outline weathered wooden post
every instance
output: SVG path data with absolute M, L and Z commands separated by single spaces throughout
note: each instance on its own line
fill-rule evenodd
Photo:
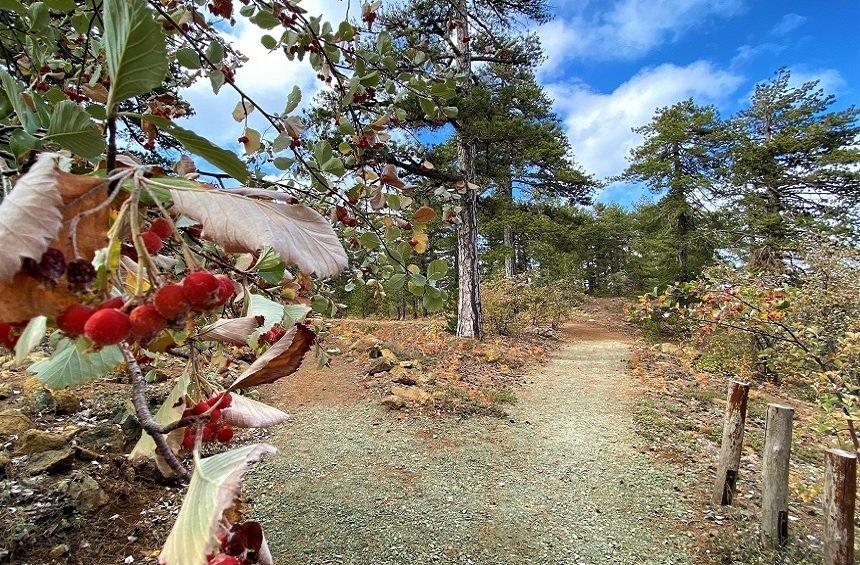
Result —
M 717 477 L 712 496 L 712 502 L 716 505 L 731 505 L 733 500 L 741 455 L 749 389 L 749 384 L 736 381 L 732 381 L 729 386 L 721 449 L 717 470 Z
M 857 454 L 837 449 L 830 449 L 825 452 L 824 515 L 824 562 L 828 565 L 854 565 L 854 523 L 856 488 L 856 474 Z
M 788 484 L 794 408 L 777 404 L 768 404 L 767 408 L 762 473 L 763 478 L 761 535 L 763 544 L 771 546 L 784 545 L 788 542 Z

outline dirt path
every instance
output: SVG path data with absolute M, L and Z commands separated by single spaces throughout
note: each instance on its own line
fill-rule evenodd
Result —
M 256 467 L 248 479 L 254 512 L 265 525 L 277 563 L 417 564 L 422 563 L 650 563 L 654 564 L 691 563 L 682 524 L 692 519 L 693 511 L 680 500 L 685 480 L 683 471 L 633 448 L 636 438 L 628 408 L 637 399 L 635 381 L 624 372 L 628 347 L 623 336 L 587 324 L 570 327 L 568 343 L 543 367 L 535 371 L 508 420 L 479 416 L 463 422 L 449 419 L 408 418 L 398 420 L 371 401 L 363 400 L 343 405 L 303 406 L 272 440 L 280 450 L 280 456 Z

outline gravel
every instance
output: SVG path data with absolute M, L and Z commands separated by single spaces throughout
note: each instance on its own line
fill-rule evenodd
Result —
M 612 339 L 569 344 L 532 375 L 509 419 L 478 416 L 467 420 L 421 417 L 397 418 L 369 399 L 347 406 L 314 406 L 297 410 L 289 426 L 279 429 L 270 439 L 281 451 L 277 457 L 258 465 L 246 476 L 253 518 L 262 522 L 277 563 L 417 564 L 422 563 L 511 563 L 582 564 L 603 563 L 675 564 L 692 563 L 684 527 L 695 515 L 680 493 L 691 478 L 686 470 L 660 461 L 638 447 L 629 409 L 638 397 L 635 381 L 624 372 L 628 344 Z

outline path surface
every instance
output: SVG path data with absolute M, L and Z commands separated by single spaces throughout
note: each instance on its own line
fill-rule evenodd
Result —
M 544 563 L 548 564 L 605 563 L 690 564 L 682 525 L 693 515 L 678 495 L 683 486 L 683 471 L 631 447 L 637 441 L 629 411 L 636 398 L 636 382 L 624 372 L 628 346 L 623 337 L 585 326 L 572 327 L 569 342 L 545 365 L 532 374 L 508 420 L 481 416 L 466 420 L 411 418 L 398 420 L 374 403 L 363 400 L 348 405 L 308 406 L 295 411 L 293 420 L 273 442 L 281 450 L 278 457 L 255 467 L 248 479 L 255 517 L 264 523 L 277 563 L 421 564 L 426 563 Z

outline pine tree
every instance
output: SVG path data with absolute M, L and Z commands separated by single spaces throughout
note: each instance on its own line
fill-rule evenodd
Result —
M 642 144 L 631 151 L 629 166 L 622 176 L 623 180 L 645 183 L 652 192 L 663 194 L 651 216 L 653 221 L 663 226 L 665 231 L 663 243 L 672 253 L 668 261 L 662 261 L 662 282 L 685 281 L 695 277 L 704 265 L 712 259 L 714 249 L 713 238 L 700 228 L 711 219 L 712 203 L 717 180 L 717 158 L 722 128 L 716 109 L 712 106 L 702 107 L 687 99 L 671 106 L 658 109 L 650 123 L 634 130 L 644 136 Z
M 834 233 L 850 224 L 860 204 L 860 152 L 856 144 L 860 129 L 858 125 L 858 109 L 853 107 L 836 111 L 830 110 L 836 100 L 832 94 L 825 94 L 816 80 L 793 87 L 788 69 L 780 69 L 771 81 L 757 85 L 748 107 L 731 122 L 732 140 L 727 154 L 729 186 L 726 195 L 735 199 L 744 216 L 748 233 L 745 250 L 749 263 L 756 268 L 782 271 L 796 240 L 811 230 Z
M 475 64 L 488 63 L 512 66 L 530 66 L 539 61 L 539 49 L 535 36 L 518 33 L 525 21 L 544 22 L 550 17 L 545 3 L 541 1 L 507 0 L 503 3 L 487 0 L 446 0 L 442 1 L 412 0 L 386 10 L 381 17 L 382 24 L 393 36 L 395 44 L 427 46 L 431 57 L 438 62 L 448 62 L 457 72 L 455 80 L 459 107 L 471 97 L 475 80 L 473 73 Z M 453 116 L 449 111 L 446 122 L 454 127 L 457 152 L 457 171 L 462 179 L 461 209 L 457 231 L 458 301 L 458 336 L 479 338 L 483 337 L 478 254 L 477 204 L 480 187 L 475 183 L 475 139 L 468 134 L 470 117 L 467 111 Z M 433 109 L 429 104 L 421 111 L 428 117 Z M 427 122 L 439 126 L 440 119 L 432 119 Z

